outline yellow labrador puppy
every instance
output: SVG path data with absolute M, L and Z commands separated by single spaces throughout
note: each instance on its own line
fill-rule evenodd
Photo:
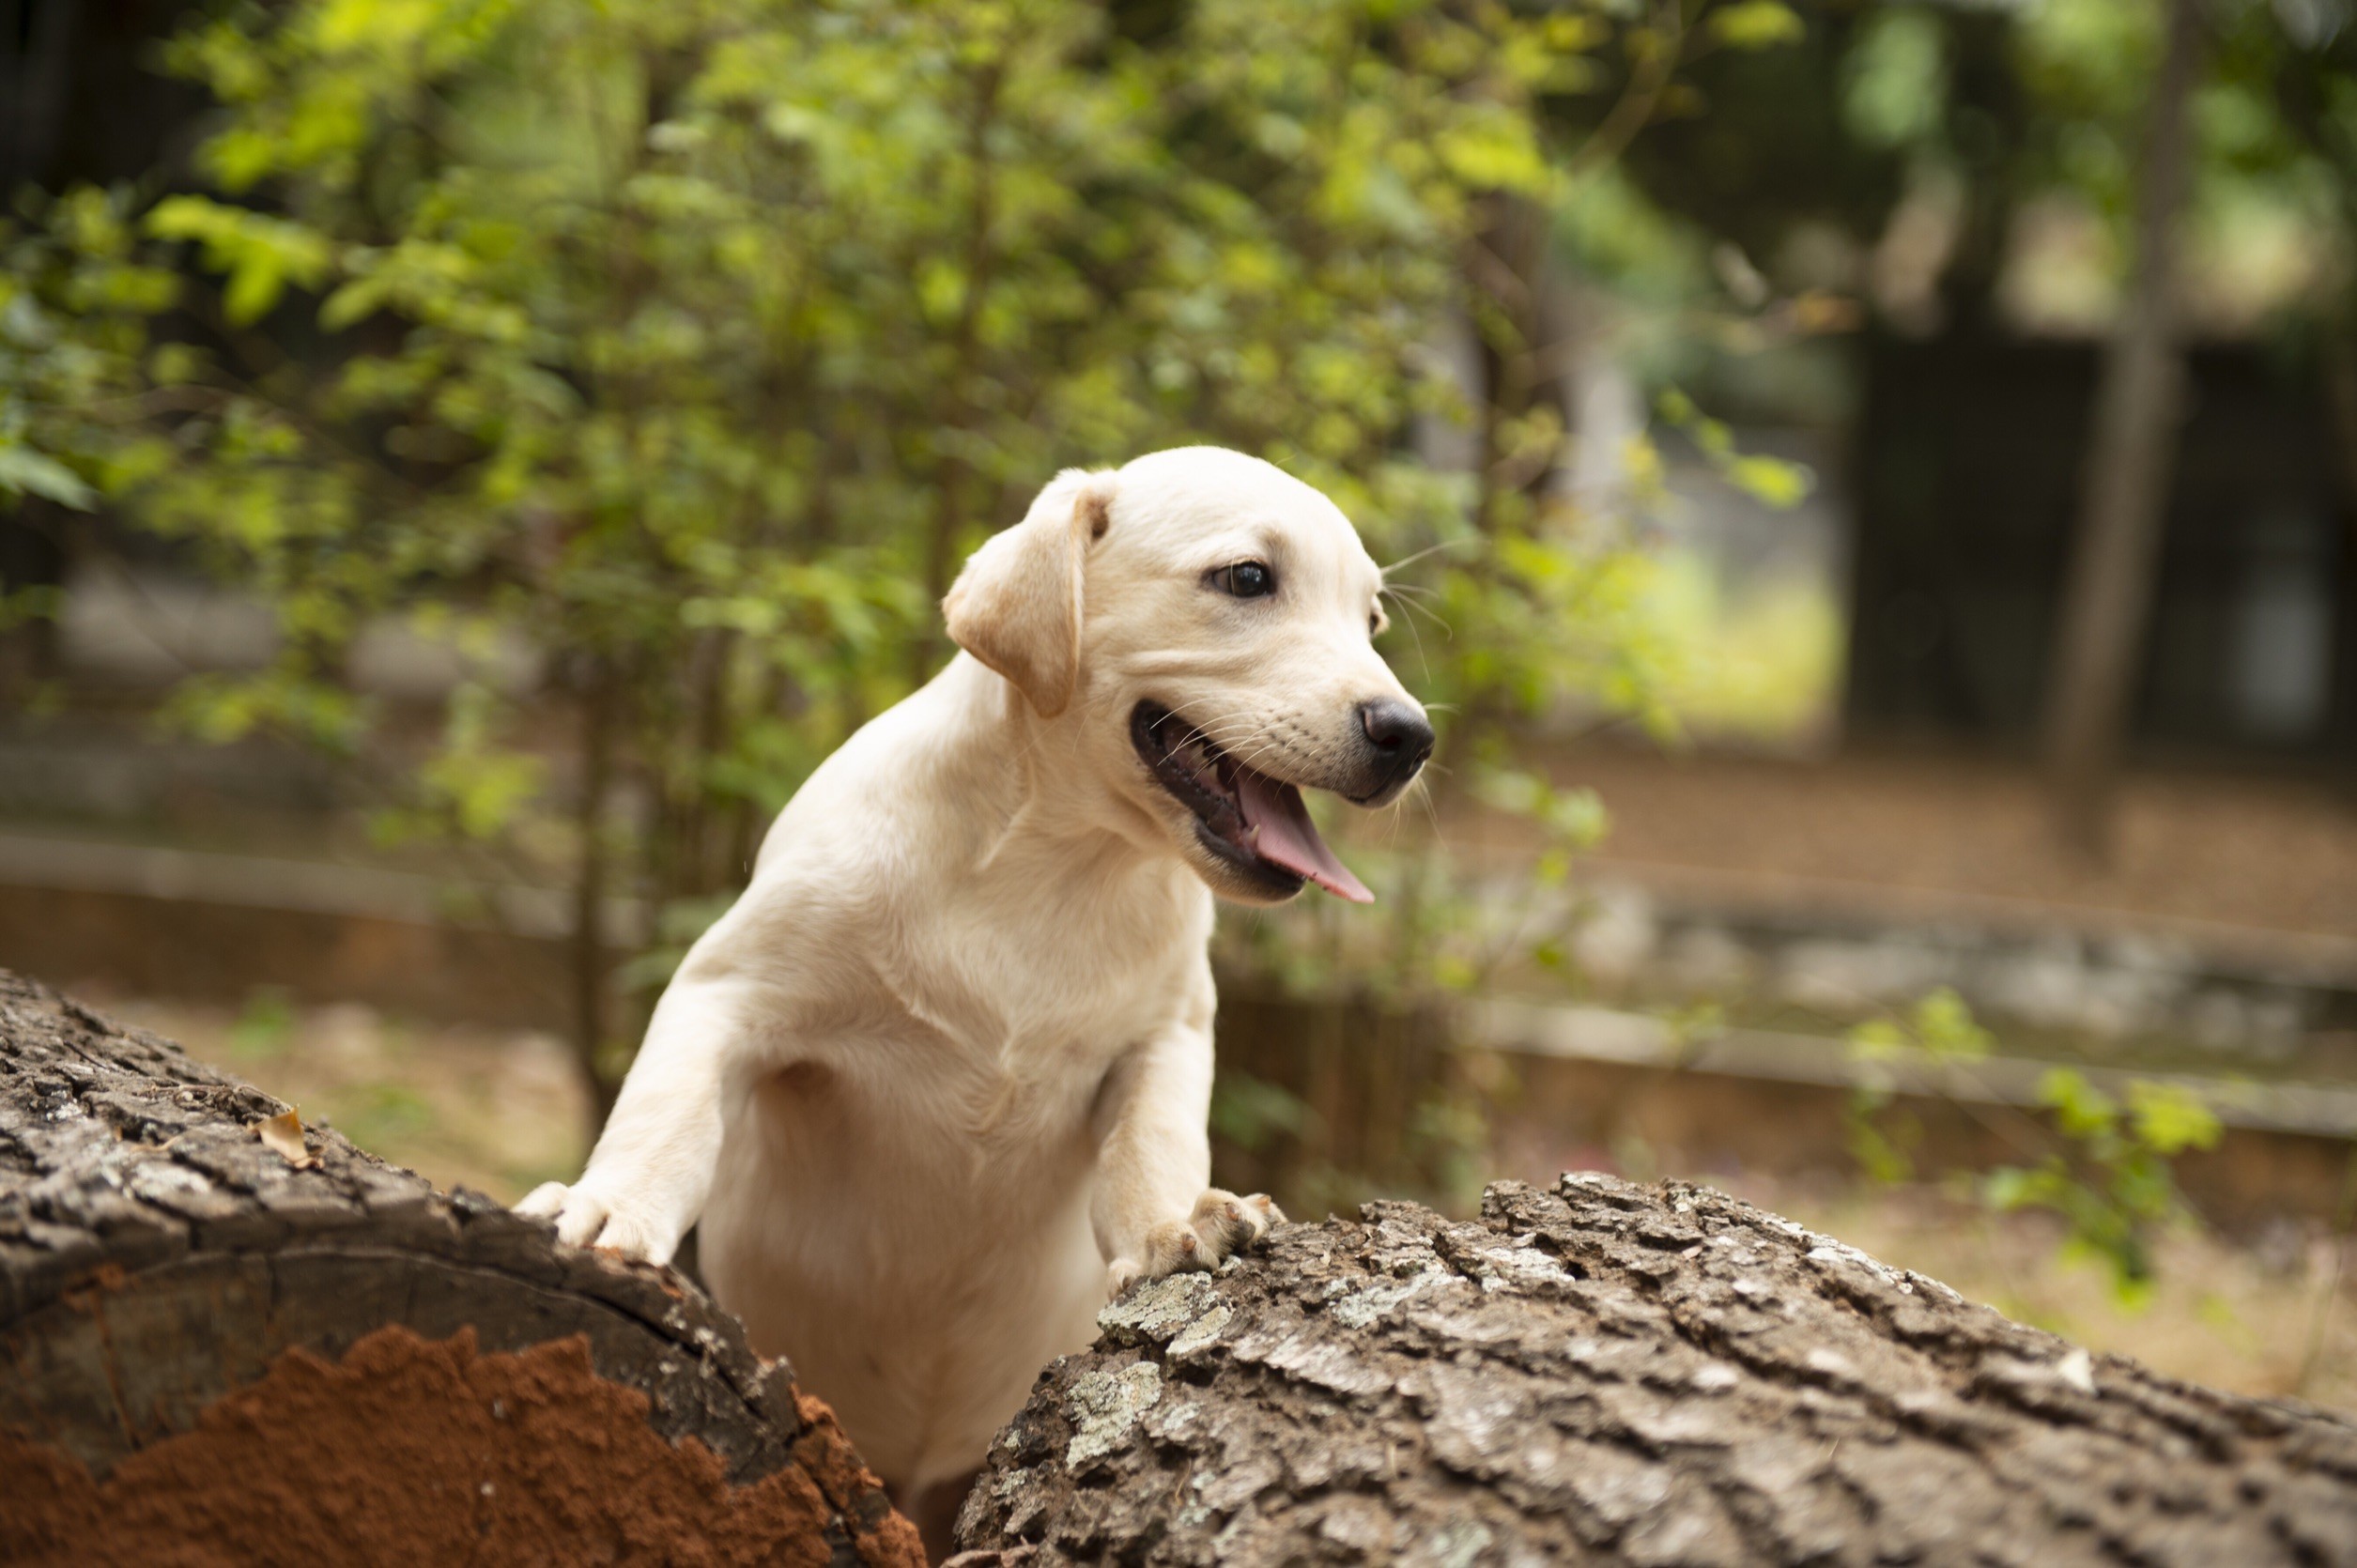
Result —
M 538 1189 L 519 1207 L 555 1220 L 561 1237 L 661 1262 L 700 1220 L 700 1262 L 715 1296 L 838 1411 L 866 1458 L 904 1499 L 976 1467 L 1045 1362 L 1088 1345 L 1102 1302 L 1139 1276 L 1214 1264 L 1266 1219 L 1208 1190 L 1214 990 L 1206 952 L 1215 894 L 1247 903 L 1278 903 L 1312 882 L 1350 900 L 1371 896 L 1319 838 L 1299 792 L 1315 787 L 1369 806 L 1396 797 L 1430 753 L 1434 731 L 1369 641 L 1383 623 L 1379 569 L 1330 500 L 1261 460 L 1196 447 L 1055 479 L 1023 519 L 975 552 L 944 604 L 959 655 L 929 684 L 862 729 L 812 776 L 767 834 L 749 889 L 693 948 L 656 1008 L 645 1042 L 581 1179 Z

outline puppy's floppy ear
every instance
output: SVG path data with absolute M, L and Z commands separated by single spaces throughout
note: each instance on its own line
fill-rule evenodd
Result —
M 1110 475 L 1068 469 L 1044 488 L 1022 521 L 987 540 L 969 559 L 943 602 L 947 632 L 958 645 L 1018 687 L 1042 717 L 1055 717 L 1070 704 L 1077 684 L 1083 605 L 1083 564 L 1087 546 L 1109 525 Z

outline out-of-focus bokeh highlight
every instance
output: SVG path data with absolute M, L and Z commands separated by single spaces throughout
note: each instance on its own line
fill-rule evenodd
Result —
M 1714 1183 L 2030 1319 L 2209 1383 L 2357 1404 L 2357 12 L 2347 0 L 2026 0 L 2018 5 L 1418 0 L 290 0 L 278 6 L 0 0 L 0 953 L 249 1077 L 390 1158 L 505 1199 L 577 1168 L 670 966 L 741 885 L 767 819 L 825 753 L 947 657 L 932 606 L 959 561 L 1056 470 L 1199 438 L 1257 451 L 1332 492 L 1393 570 L 1387 653 L 1442 729 L 1427 783 L 1394 811 L 1330 825 L 1380 899 L 1223 917 L 1219 1177 L 1313 1213 L 1390 1192 L 1465 1206 L 1485 1180 L 1589 1166 Z

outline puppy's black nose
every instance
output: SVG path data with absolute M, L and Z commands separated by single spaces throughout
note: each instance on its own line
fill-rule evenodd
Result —
M 1397 783 L 1411 776 L 1428 757 L 1435 744 L 1435 733 L 1425 715 L 1413 704 L 1389 698 L 1363 702 L 1359 709 L 1363 729 L 1370 744 L 1383 758 L 1388 769 L 1388 783 Z

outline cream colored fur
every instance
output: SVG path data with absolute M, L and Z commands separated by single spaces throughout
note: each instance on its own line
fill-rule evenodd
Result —
M 978 549 L 945 605 L 961 653 L 932 683 L 862 729 L 815 773 L 773 825 L 746 895 L 693 948 L 664 996 L 608 1126 L 578 1182 L 542 1187 L 518 1207 L 555 1219 L 562 1238 L 662 1261 L 697 1222 L 705 1279 L 765 1354 L 788 1356 L 804 1386 L 834 1405 L 864 1455 L 904 1497 L 975 1466 L 1048 1360 L 1088 1345 L 1099 1307 L 1147 1267 L 1148 1231 L 1187 1218 L 1210 1179 L 1206 1124 L 1212 1079 L 1211 893 L 1266 900 L 1195 840 L 1192 815 L 1161 788 L 1132 746 L 1130 715 L 1141 699 L 1166 704 L 1265 775 L 1367 798 L 1360 703 L 1408 698 L 1370 643 L 1381 577 L 1347 520 L 1322 495 L 1255 458 L 1200 447 L 1162 453 L 1111 472 L 1059 475 L 1021 522 Z M 1248 559 L 1274 569 L 1278 593 L 1242 602 L 1209 586 L 1209 574 Z

